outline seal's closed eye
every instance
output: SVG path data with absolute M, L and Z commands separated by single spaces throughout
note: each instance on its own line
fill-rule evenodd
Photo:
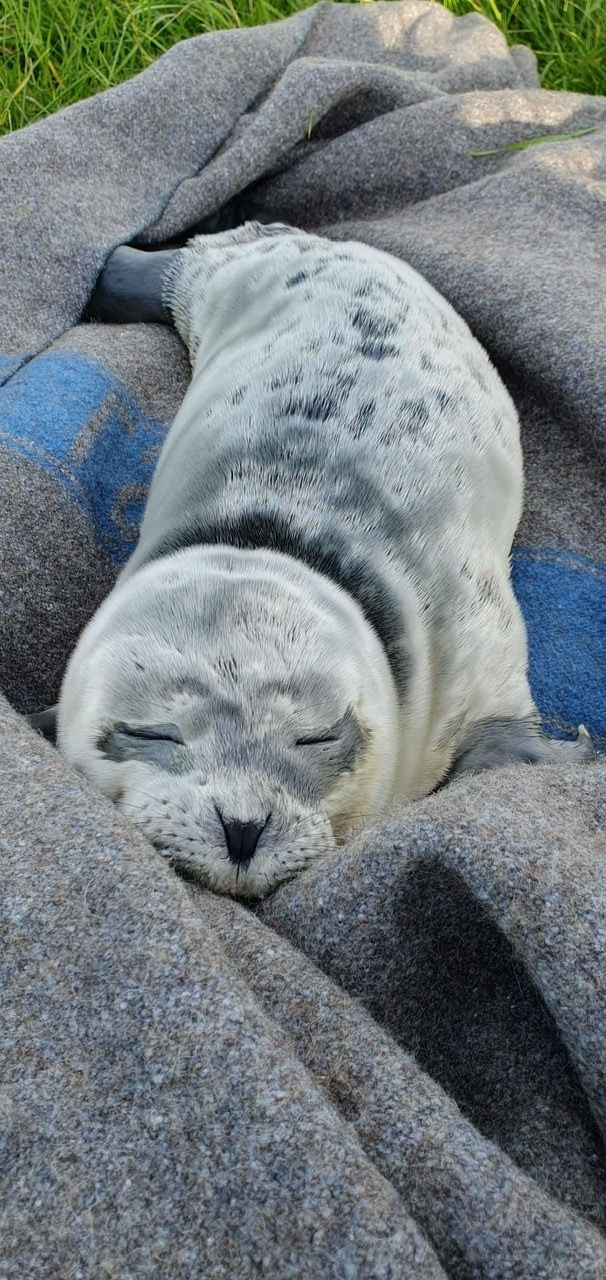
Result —
M 163 768 L 170 768 L 176 746 L 184 745 L 184 738 L 178 726 L 171 724 L 132 726 L 120 721 L 98 741 L 98 749 L 109 759 L 118 763 L 136 759 Z
M 295 745 L 299 746 L 320 745 L 326 743 L 333 743 L 339 741 L 339 735 L 329 731 L 325 734 L 320 733 L 314 736 L 304 737 L 297 739 Z
M 140 726 L 131 726 L 123 722 L 115 724 L 115 732 L 119 732 L 138 739 L 169 740 L 184 745 L 184 739 L 178 726 L 171 724 L 164 724 Z
M 343 767 L 353 767 L 356 759 L 368 740 L 368 731 L 362 724 L 353 707 L 351 705 L 336 723 L 324 730 L 311 731 L 307 734 L 303 733 L 295 742 L 295 747 L 309 747 L 339 744 Z M 327 752 L 320 758 L 328 758 Z

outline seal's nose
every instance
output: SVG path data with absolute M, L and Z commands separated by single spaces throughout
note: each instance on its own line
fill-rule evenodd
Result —
M 238 821 L 226 821 L 218 808 L 217 812 L 223 828 L 229 858 L 235 864 L 242 864 L 250 862 L 255 852 L 260 836 L 267 826 L 270 814 L 263 824 L 247 823 L 242 823 Z

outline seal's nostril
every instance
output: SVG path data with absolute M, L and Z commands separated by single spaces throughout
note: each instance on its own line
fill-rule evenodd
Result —
M 244 823 L 232 820 L 226 821 L 219 809 L 215 806 L 219 818 L 224 832 L 229 858 L 235 864 L 249 863 L 255 852 L 260 836 L 267 826 L 271 814 L 262 824 L 252 823 Z

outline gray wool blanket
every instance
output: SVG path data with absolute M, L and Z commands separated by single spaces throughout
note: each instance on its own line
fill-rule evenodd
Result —
M 603 481 L 606 450 L 606 100 L 540 90 L 533 54 L 513 47 L 479 15 L 456 18 L 428 0 L 395 0 L 357 6 L 322 4 L 269 27 L 208 35 L 177 45 L 139 77 L 0 141 L 0 364 L 1 759 L 0 1280 L 253 1280 L 438 1280 L 597 1280 L 606 1278 L 606 673 L 606 530 Z M 29 728 L 20 714 L 55 701 L 66 658 L 134 545 L 155 457 L 190 378 L 185 350 L 175 332 L 157 325 L 106 326 L 81 320 L 96 279 L 113 246 L 181 243 L 192 229 L 212 231 L 244 220 L 253 209 L 330 237 L 362 240 L 408 260 L 457 307 L 495 361 L 521 413 L 527 500 L 513 555 L 513 581 L 528 626 L 531 686 L 549 732 L 566 737 L 584 722 L 599 752 L 590 766 L 509 768 L 457 781 L 424 801 L 400 809 L 252 909 L 185 883 L 122 817 Z

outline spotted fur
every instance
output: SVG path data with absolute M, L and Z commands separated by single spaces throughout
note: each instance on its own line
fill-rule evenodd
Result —
M 198 237 L 184 250 L 164 255 L 161 296 L 150 304 L 149 274 L 140 295 L 160 314 L 170 312 L 192 356 L 193 380 L 158 461 L 137 546 L 115 588 L 86 629 L 68 667 L 60 699 L 58 738 L 60 749 L 131 816 L 171 860 L 216 890 L 258 896 L 333 848 L 335 839 L 399 801 L 419 798 L 462 770 L 487 764 L 549 756 L 528 685 L 525 627 L 509 581 L 509 553 L 522 504 L 522 462 L 516 409 L 488 357 L 450 305 L 407 264 L 362 244 L 331 242 L 281 225 L 249 224 L 232 232 Z M 244 859 L 226 847 L 225 823 L 260 832 L 254 855 Z M 153 744 L 154 725 L 170 733 Z M 516 753 L 516 725 L 525 748 Z M 146 269 L 140 253 L 132 271 Z

